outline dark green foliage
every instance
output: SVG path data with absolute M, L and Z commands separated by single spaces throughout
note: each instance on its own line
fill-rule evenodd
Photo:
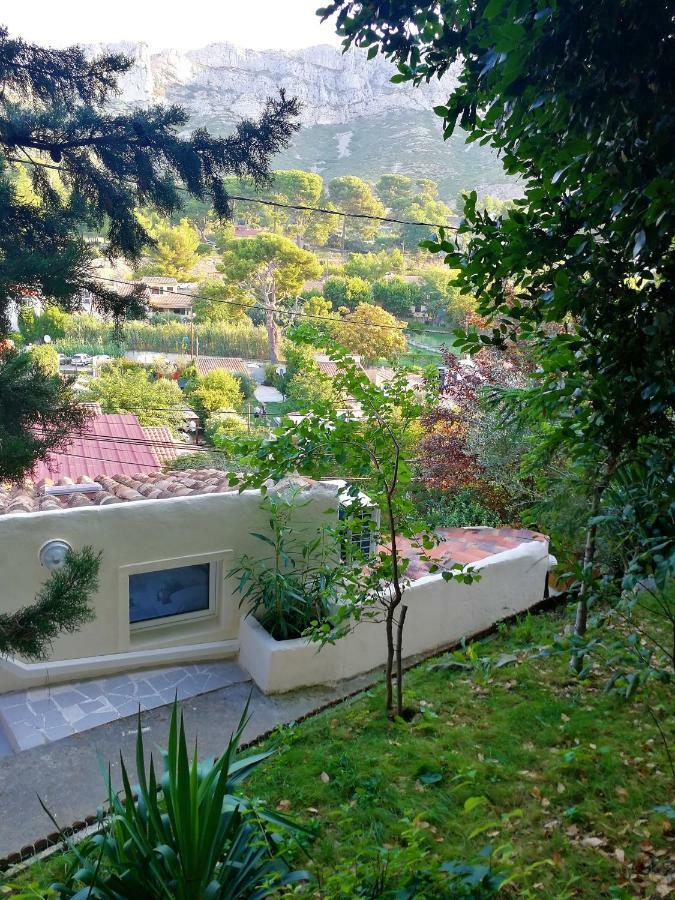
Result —
M 419 285 L 409 282 L 403 277 L 395 275 L 389 278 L 383 278 L 375 282 L 372 287 L 373 301 L 395 315 L 401 317 L 409 317 L 414 310 L 416 304 L 421 302 L 422 294 Z
M 117 79 L 132 66 L 132 61 L 113 54 L 89 61 L 81 49 L 47 50 L 10 37 L 4 27 L 0 29 L 0 337 L 8 333 L 10 304 L 38 294 L 66 310 L 78 309 L 85 289 L 96 298 L 97 306 L 118 324 L 123 318 L 144 316 L 145 307 L 140 288 L 122 293 L 96 279 L 92 264 L 98 251 L 82 237 L 84 232 L 106 230 L 108 256 L 137 260 L 153 240 L 136 215 L 137 208 L 148 206 L 169 217 L 182 208 L 181 187 L 201 201 L 209 194 L 216 214 L 226 218 L 231 212 L 222 178 L 229 174 L 249 177 L 256 184 L 267 179 L 269 159 L 287 144 L 297 127 L 298 103 L 282 94 L 268 101 L 258 122 L 244 121 L 227 138 L 214 138 L 203 128 L 186 137 L 180 134 L 188 122 L 187 113 L 178 107 L 155 107 L 114 114 L 106 107 L 117 88 Z M 38 457 L 31 434 L 15 429 L 14 441 L 24 446 L 12 450 L 11 473 L 21 475 Z M 41 394 L 55 392 L 51 384 L 35 391 L 37 401 Z M 49 419 L 50 407 L 42 407 L 38 415 Z M 25 180 L 26 172 L 30 178 L 27 198 Z
M 35 463 L 46 459 L 49 453 L 65 446 L 71 439 L 72 433 L 81 430 L 89 413 L 76 403 L 69 384 L 57 375 L 47 375 L 30 354 L 11 350 L 0 353 L 0 478 L 15 479 L 31 469 Z
M 577 574 L 581 601 L 575 626 L 578 637 L 585 633 L 588 597 L 605 590 L 594 584 L 598 524 L 612 519 L 631 574 L 672 573 L 675 556 L 671 532 L 652 531 L 653 521 L 671 521 L 675 499 L 672 466 L 675 383 L 675 245 L 675 80 L 672 0 L 648 4 L 635 0 L 612 3 L 522 3 L 517 0 L 422 5 L 412 0 L 388 4 L 334 0 L 322 13 L 334 14 L 345 41 L 386 55 L 398 65 L 397 82 L 421 83 L 444 74 L 457 62 L 460 78 L 446 105 L 435 107 L 447 138 L 458 125 L 468 133 L 467 141 L 479 141 L 499 151 L 507 173 L 521 177 L 525 195 L 508 209 L 479 209 L 475 192 L 466 197 L 459 243 L 445 234 L 425 245 L 461 271 L 457 283 L 477 297 L 477 312 L 488 321 L 492 331 L 467 335 L 463 348 L 473 350 L 487 343 L 502 347 L 509 339 L 529 342 L 535 367 L 530 386 L 503 394 L 503 409 L 533 430 L 531 472 L 552 461 L 562 461 L 566 478 L 570 468 L 586 493 L 581 521 L 586 533 Z M 605 502 L 605 495 L 635 476 L 631 490 L 643 491 L 645 476 L 660 479 L 660 512 L 627 531 L 622 507 Z
M 255 398 L 255 392 L 257 385 L 255 379 L 250 376 L 234 373 L 234 377 L 238 381 L 241 393 L 245 401 L 254 400 Z
M 89 602 L 92 596 L 97 590 L 101 553 L 95 553 L 91 547 L 85 547 L 79 551 L 69 551 L 63 567 L 53 572 L 43 586 L 32 604 L 13 613 L 0 613 L 0 655 L 19 655 L 30 660 L 45 659 L 52 642 L 62 631 L 71 633 L 79 629 L 81 625 L 95 618 Z
M 158 779 L 152 754 L 147 764 L 139 712 L 135 762 L 139 784 L 133 787 L 123 758 L 120 762 L 123 790 L 120 794 L 108 783 L 109 814 L 100 833 L 71 846 L 73 861 L 64 883 L 51 885 L 61 898 L 98 898 L 102 900 L 134 900 L 169 897 L 179 900 L 254 900 L 272 895 L 284 884 L 310 879 L 306 872 L 290 872 L 275 848 L 270 826 L 282 831 L 297 830 L 289 821 L 255 806 L 237 793 L 240 785 L 273 751 L 237 758 L 237 748 L 248 720 L 247 707 L 222 756 L 199 763 L 196 748 L 190 760 L 183 720 L 174 701 L 171 717 L 167 750 L 163 752 L 164 772 Z
M 483 526 L 496 527 L 503 524 L 498 514 L 486 506 L 477 490 L 469 488 L 440 492 L 422 487 L 414 482 L 411 494 L 420 518 L 431 528 Z
M 343 569 L 339 562 L 337 537 L 329 526 L 322 526 L 316 535 L 308 540 L 303 540 L 302 531 L 293 520 L 296 512 L 307 506 L 307 501 L 302 502 L 295 491 L 288 494 L 268 495 L 261 506 L 268 514 L 269 534 L 251 533 L 255 538 L 269 548 L 266 556 L 264 549 L 254 556 L 244 555 L 227 576 L 239 579 L 234 591 L 241 596 L 240 605 L 245 607 L 276 640 L 299 638 L 311 624 L 321 624 L 326 620 L 338 596 Z

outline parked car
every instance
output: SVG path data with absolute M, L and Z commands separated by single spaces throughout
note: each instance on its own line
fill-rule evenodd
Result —
M 102 354 L 101 355 L 97 355 L 92 358 L 92 364 L 97 368 L 107 364 L 112 361 L 112 357 L 108 355 Z
M 78 367 L 91 365 L 92 361 L 92 357 L 90 355 L 83 353 L 77 353 L 72 356 L 71 362 L 74 366 Z
M 69 365 L 72 362 L 71 357 L 59 353 L 58 358 L 59 366 Z

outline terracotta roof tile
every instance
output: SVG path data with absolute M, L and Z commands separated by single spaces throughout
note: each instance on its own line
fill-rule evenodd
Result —
M 81 434 L 74 435 L 70 443 L 61 450 L 50 455 L 45 463 L 40 463 L 36 466 L 34 478 L 69 483 L 83 477 L 87 480 L 105 474 L 116 477 L 118 473 L 134 474 L 143 471 L 159 470 L 160 464 L 154 451 L 146 442 L 146 437 L 135 415 L 128 413 L 94 415 L 88 420 Z
M 144 435 L 147 440 L 152 442 L 149 446 L 156 459 L 159 464 L 163 465 L 176 459 L 180 454 L 178 448 L 169 445 L 176 444 L 171 431 L 167 426 L 141 426 Z
M 164 472 L 106 475 L 100 475 L 93 478 L 81 478 L 79 483 L 98 483 L 102 489 L 97 492 L 79 492 L 72 478 L 64 477 L 55 482 L 61 486 L 72 486 L 74 491 L 64 494 L 44 494 L 45 485 L 55 483 L 45 479 L 34 481 L 28 480 L 19 484 L 0 482 L 0 515 L 14 513 L 28 513 L 38 511 L 51 511 L 143 500 L 154 500 L 234 491 L 220 471 L 209 469 Z
M 196 366 L 198 374 L 204 375 L 219 369 L 223 369 L 233 374 L 250 375 L 249 370 L 245 362 L 242 358 L 235 357 L 201 356 L 196 359 Z

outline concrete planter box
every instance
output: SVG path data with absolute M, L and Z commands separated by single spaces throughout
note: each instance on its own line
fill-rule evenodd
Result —
M 404 652 L 407 657 L 430 653 L 478 633 L 515 613 L 522 612 L 539 603 L 543 597 L 546 572 L 555 561 L 549 556 L 547 542 L 534 541 L 483 559 L 472 567 L 481 574 L 480 580 L 471 585 L 445 582 L 440 575 L 428 575 L 414 582 L 405 593 L 408 614 L 404 634 Z M 386 662 L 384 624 L 365 621 L 358 624 L 353 631 L 335 643 L 322 648 L 304 639 L 277 641 L 250 615 L 241 620 L 239 662 L 250 673 L 258 687 L 265 693 L 280 693 L 307 686 L 330 683 L 372 670 Z

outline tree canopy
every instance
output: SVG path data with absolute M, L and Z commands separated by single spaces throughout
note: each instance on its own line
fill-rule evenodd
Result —
M 404 334 L 405 325 L 384 309 L 369 303 L 360 303 L 356 308 L 333 326 L 332 330 L 338 343 L 351 353 L 361 356 L 367 361 L 383 358 L 391 359 L 406 350 L 407 344 Z
M 183 423 L 182 407 L 184 403 L 181 390 L 174 381 L 164 378 L 155 379 L 151 371 L 139 365 L 115 362 L 102 368 L 99 375 L 89 381 L 84 399 L 99 403 L 103 411 L 108 413 L 129 412 L 135 415 L 142 426 L 166 425 L 175 430 Z
M 90 60 L 81 48 L 47 49 L 10 36 L 4 27 L 0 29 L 0 337 L 8 333 L 11 308 L 37 296 L 68 311 L 79 308 L 84 290 L 95 296 L 98 309 L 118 319 L 146 312 L 141 290 L 117 292 L 98 279 L 93 264 L 97 250 L 82 235 L 91 230 L 106 233 L 105 253 L 137 262 L 154 240 L 137 215 L 137 209 L 152 208 L 166 218 L 181 211 L 185 191 L 200 201 L 209 197 L 217 216 L 226 217 L 232 212 L 223 178 L 230 174 L 262 184 L 269 175 L 269 159 L 286 145 L 297 127 L 298 103 L 282 94 L 268 100 L 258 121 L 242 121 L 228 137 L 214 137 L 202 128 L 185 135 L 188 114 L 178 106 L 160 106 L 112 113 L 109 102 L 117 91 L 119 78 L 131 69 L 132 61 L 119 54 L 105 54 Z M 55 423 L 63 420 L 65 394 L 49 385 L 35 393 L 46 403 L 52 398 L 57 407 L 42 412 Z M 10 469 L 22 455 L 28 468 L 36 457 L 26 453 L 14 457 Z M 36 447 L 31 435 L 24 433 L 25 448 Z M 25 174 L 16 177 L 17 163 Z
M 181 218 L 177 225 L 172 225 L 165 221 L 161 221 L 154 227 L 147 227 L 154 243 L 150 250 L 149 261 L 139 267 L 138 274 L 173 276 L 180 280 L 188 280 L 199 259 L 197 251 L 200 243 L 199 233 L 187 218 Z
M 219 267 L 227 283 L 244 286 L 254 296 L 264 313 L 269 341 L 270 362 L 278 362 L 279 344 L 279 317 L 285 304 L 299 297 L 302 286 L 306 280 L 320 277 L 321 267 L 315 255 L 301 248 L 289 239 L 275 234 L 263 233 L 255 237 L 233 240 L 228 244 Z

